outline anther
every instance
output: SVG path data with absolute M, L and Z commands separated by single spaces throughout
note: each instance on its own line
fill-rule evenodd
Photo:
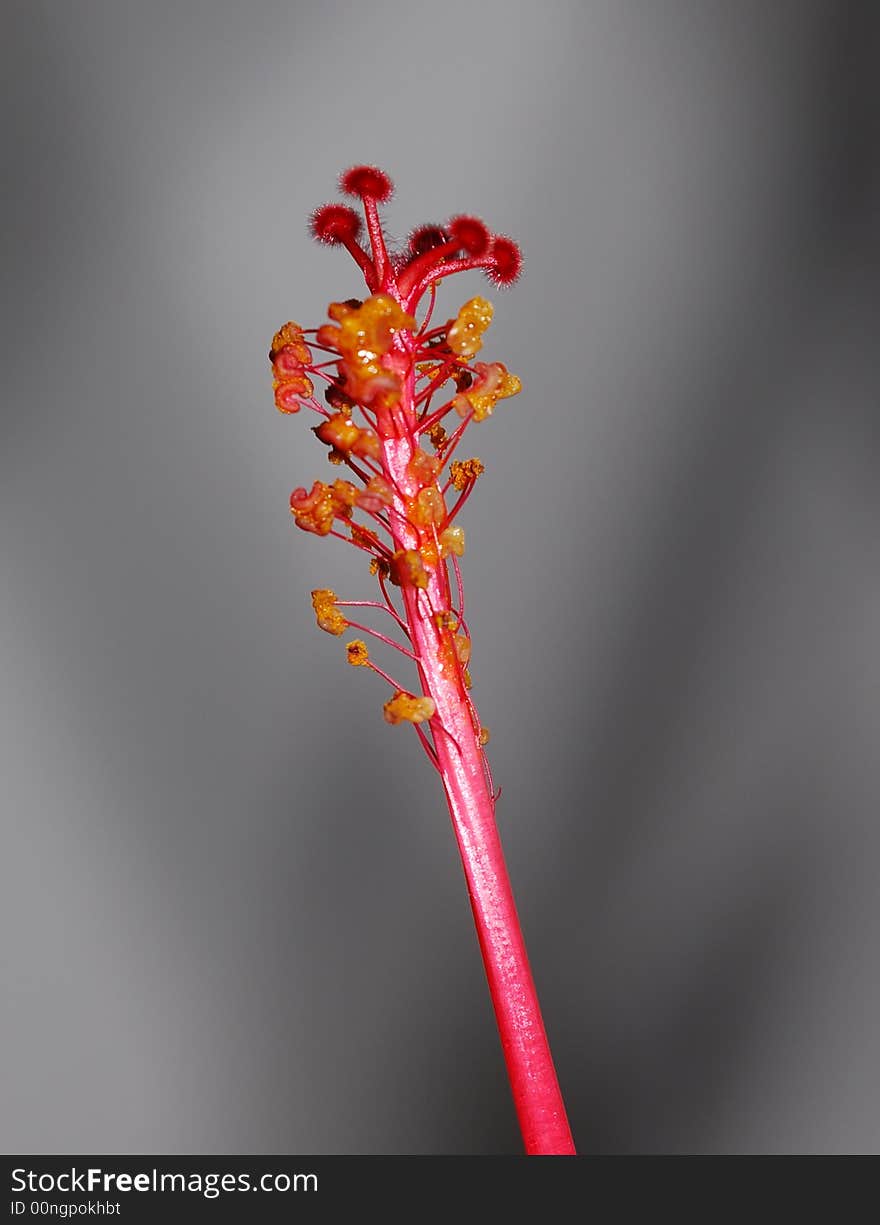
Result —
M 454 460 L 450 465 L 450 480 L 455 489 L 462 491 L 472 482 L 477 480 L 480 475 L 485 471 L 485 467 L 481 460 L 476 457 L 462 461 Z
M 483 335 L 490 325 L 494 314 L 494 309 L 491 303 L 480 297 L 475 297 L 462 306 L 455 321 L 451 325 L 447 332 L 447 342 L 449 347 L 457 356 L 470 359 L 481 349 Z
M 435 703 L 430 697 L 424 696 L 417 697 L 399 689 L 384 705 L 383 709 L 385 720 L 390 724 L 398 724 L 405 721 L 414 724 L 419 724 L 430 720 L 435 712 Z
M 333 635 L 338 636 L 344 632 L 348 623 L 337 607 L 337 597 L 331 589 L 317 589 L 312 591 L 311 596 L 314 611 L 319 628 Z
M 347 644 L 347 661 L 351 666 L 370 666 L 369 653 L 366 644 L 361 640 L 355 640 Z

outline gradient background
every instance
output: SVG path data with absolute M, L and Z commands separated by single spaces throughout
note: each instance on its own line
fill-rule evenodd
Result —
M 377 161 L 398 181 L 388 232 L 469 209 L 523 242 L 528 271 L 514 293 L 500 295 L 487 353 L 520 373 L 526 392 L 477 430 L 487 472 L 465 514 L 476 698 L 491 733 L 502 832 L 575 1137 L 583 1152 L 842 1152 L 880 1149 L 880 750 L 880 429 L 877 8 L 831 0 L 688 2 L 203 3 L 5 0 L 3 61 L 3 434 L 1 459 L 3 1151 L 503 1153 L 520 1145 L 442 793 L 412 737 L 382 723 L 380 682 L 346 668 L 340 643 L 316 631 L 307 596 L 314 585 L 368 597 L 371 582 L 355 555 L 292 529 L 287 494 L 328 470 L 305 422 L 274 411 L 265 350 L 284 319 L 319 324 L 327 302 L 359 291 L 353 264 L 308 242 L 304 219 L 350 162 Z M 485 285 L 474 275 L 442 295 L 440 317 Z

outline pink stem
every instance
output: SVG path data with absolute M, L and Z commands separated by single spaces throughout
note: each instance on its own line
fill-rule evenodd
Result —
M 435 749 L 465 874 L 474 919 L 526 1152 L 532 1154 L 569 1154 L 575 1152 L 543 1022 L 494 815 L 494 805 L 469 710 L 454 678 L 446 675 L 438 657 L 436 628 L 427 622 L 416 601 L 406 594 L 408 618 L 428 690 L 435 702 L 439 719 L 461 749 L 445 736 L 435 737 Z
M 434 737 L 436 756 L 463 865 L 478 938 L 526 1152 L 530 1154 L 571 1154 L 575 1151 L 540 1010 L 495 819 L 493 799 L 468 697 L 463 687 L 450 631 L 438 628 L 433 612 L 451 607 L 447 567 L 432 568 L 424 601 L 411 585 L 402 589 L 410 637 L 418 660 L 425 693 L 434 700 L 436 712 L 431 722 L 448 734 Z M 410 376 L 399 410 L 409 427 L 403 435 L 382 439 L 384 467 L 396 489 L 408 491 L 413 483 L 405 468 L 414 448 L 417 425 L 413 406 L 413 380 Z M 418 547 L 415 534 L 403 527 L 399 544 L 406 548 Z

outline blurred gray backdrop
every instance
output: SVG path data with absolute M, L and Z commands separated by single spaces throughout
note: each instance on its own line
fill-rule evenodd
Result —
M 527 275 L 497 303 L 487 354 L 519 372 L 526 390 L 478 430 L 487 472 L 465 514 L 475 689 L 503 794 L 498 815 L 575 1138 L 583 1152 L 860 1152 L 880 1149 L 880 829 L 880 582 L 877 6 L 836 0 L 372 3 L 8 0 L 3 5 L 3 425 L 1 466 L 3 1150 L 15 1152 L 516 1153 L 520 1143 L 442 794 L 413 737 L 382 722 L 380 681 L 346 667 L 339 643 L 316 630 L 307 593 L 318 585 L 364 599 L 372 586 L 357 556 L 294 530 L 287 494 L 328 470 L 305 420 L 275 412 L 265 351 L 284 319 L 319 324 L 327 302 L 359 291 L 352 263 L 309 242 L 304 221 L 352 161 L 376 161 L 397 179 L 388 232 L 470 210 L 523 241 Z M 443 291 L 440 315 L 486 287 L 477 276 Z

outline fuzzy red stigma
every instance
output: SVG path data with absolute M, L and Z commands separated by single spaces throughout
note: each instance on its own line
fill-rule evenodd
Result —
M 370 198 L 379 203 L 386 203 L 393 195 L 393 183 L 386 173 L 376 167 L 365 165 L 352 167 L 341 174 L 339 182 L 340 190 L 345 194 L 363 199 Z
M 518 245 L 511 238 L 501 235 L 496 235 L 493 240 L 490 253 L 493 261 L 492 266 L 486 270 L 486 275 L 496 284 L 500 286 L 508 286 L 515 282 L 519 276 L 522 268 L 522 254 Z
M 449 221 L 446 227 L 451 239 L 458 243 L 459 247 L 469 255 L 476 258 L 483 256 L 489 248 L 491 237 L 487 228 L 479 218 L 468 216 L 456 216 Z
M 315 210 L 310 219 L 310 229 L 312 234 L 318 241 L 330 245 L 336 245 L 354 242 L 361 231 L 361 219 L 353 209 L 346 205 L 330 203 L 322 206 Z
M 412 254 L 417 256 L 444 244 L 450 239 L 448 235 L 440 226 L 426 225 L 413 230 L 409 237 L 409 248 Z

